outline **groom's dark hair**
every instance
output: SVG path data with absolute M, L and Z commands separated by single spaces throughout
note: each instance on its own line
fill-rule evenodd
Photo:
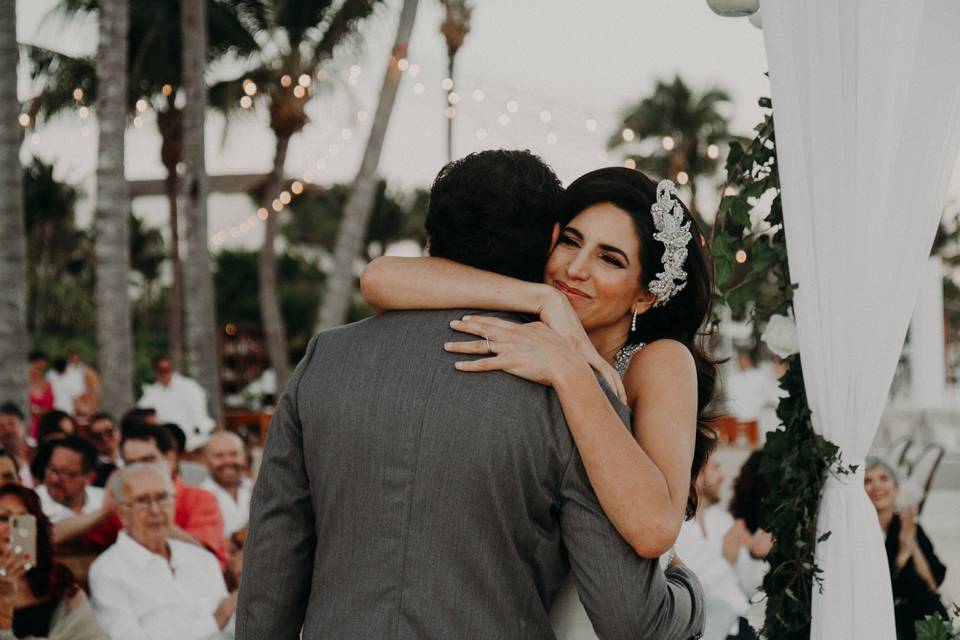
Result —
M 448 164 L 440 171 L 432 186 L 426 216 L 426 229 L 430 239 L 430 254 L 482 269 L 529 281 L 541 281 L 550 248 L 552 228 L 558 220 L 559 201 L 563 191 L 560 181 L 549 166 L 529 151 L 490 150 L 471 154 Z

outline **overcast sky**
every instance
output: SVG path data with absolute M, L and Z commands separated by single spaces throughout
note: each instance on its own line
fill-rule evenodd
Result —
M 655 81 L 679 74 L 696 90 L 718 85 L 732 96 L 729 114 L 734 132 L 748 134 L 761 117 L 756 99 L 769 94 L 762 34 L 745 19 L 722 18 L 710 12 L 704 0 L 474 0 L 473 26 L 457 59 L 457 90 L 462 97 L 455 122 L 455 156 L 486 148 L 529 148 L 543 156 L 566 182 L 593 168 L 622 161 L 616 153 L 604 155 L 607 137 L 616 129 L 616 117 L 624 107 L 651 92 Z M 358 111 L 373 112 L 394 33 L 399 0 L 388 0 L 386 9 L 365 26 L 362 51 L 336 59 L 337 88 L 311 107 L 312 122 L 292 143 L 286 169 L 290 178 L 307 176 L 319 183 L 350 180 L 356 173 L 369 125 L 357 121 Z M 444 14 L 437 0 L 421 0 L 408 59 L 420 68 L 417 77 L 404 76 L 379 169 L 396 189 L 427 186 L 445 161 L 445 93 L 440 85 L 446 74 L 446 46 L 438 30 Z M 273 139 L 263 111 L 232 122 L 225 137 L 223 119 L 212 116 L 208 120 L 207 165 L 210 174 L 266 172 L 272 163 Z M 60 176 L 91 191 L 96 160 L 96 130 L 90 121 L 72 115 L 38 132 L 23 151 L 55 162 Z M 95 24 L 68 29 L 43 18 L 55 0 L 17 0 L 19 38 L 76 53 L 93 53 L 96 45 Z M 165 173 L 159 161 L 159 135 L 148 111 L 141 128 L 131 128 L 127 138 L 127 175 L 131 178 L 161 178 Z M 245 222 L 255 209 L 246 197 L 213 195 L 210 202 L 211 236 Z M 134 210 L 155 226 L 164 226 L 165 207 L 162 198 L 141 198 Z M 257 227 L 226 244 L 257 245 L 261 236 Z M 346 82 L 352 65 L 362 68 L 354 87 Z M 951 193 L 960 195 L 960 169 L 954 175 Z M 80 217 L 89 218 L 89 198 Z M 516 101 L 517 111 L 509 112 L 507 102 Z M 587 129 L 589 120 L 597 121 L 594 132 Z M 500 123 L 505 113 L 510 123 Z

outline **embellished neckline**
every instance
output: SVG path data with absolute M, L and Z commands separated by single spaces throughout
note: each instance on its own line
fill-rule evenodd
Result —
M 632 344 L 625 344 L 617 353 L 614 360 L 614 367 L 620 376 L 624 377 L 627 369 L 634 355 L 644 347 L 644 342 Z

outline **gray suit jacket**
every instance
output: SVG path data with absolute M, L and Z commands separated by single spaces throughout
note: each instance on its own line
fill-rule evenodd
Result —
M 601 639 L 695 638 L 703 626 L 702 592 L 698 580 L 685 568 L 660 569 L 658 563 L 637 557 L 606 519 L 591 488 L 553 390 L 500 372 L 477 374 L 455 371 L 453 363 L 464 357 L 444 352 L 443 342 L 466 339 L 447 326 L 464 311 L 390 313 L 316 335 L 287 386 L 272 421 L 253 498 L 236 627 L 238 640 L 295 640 L 303 627 L 303 639 L 553 639 L 547 610 L 572 565 L 581 598 Z

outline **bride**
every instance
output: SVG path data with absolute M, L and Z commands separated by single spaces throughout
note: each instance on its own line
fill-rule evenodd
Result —
M 699 332 L 710 310 L 712 285 L 699 231 L 690 232 L 692 220 L 670 180 L 656 184 L 641 173 L 623 168 L 605 168 L 588 173 L 569 185 L 562 200 L 553 248 L 544 269 L 543 284 L 528 283 L 437 258 L 378 258 L 366 268 L 360 282 L 365 299 L 377 309 L 469 308 L 513 311 L 538 315 L 541 322 L 518 324 L 486 316 L 466 316 L 451 326 L 475 339 L 444 344 L 447 351 L 478 356 L 455 363 L 458 369 L 471 372 L 502 371 L 555 388 L 571 433 L 603 510 L 621 535 L 641 557 L 654 559 L 670 551 L 684 519 L 694 515 L 698 498 L 692 484 L 716 439 L 704 412 L 714 393 L 716 367 L 698 343 Z M 568 581 L 551 612 L 559 638 L 596 638 Z M 597 380 L 582 373 L 584 359 L 600 373 L 632 411 L 631 431 L 626 430 Z

